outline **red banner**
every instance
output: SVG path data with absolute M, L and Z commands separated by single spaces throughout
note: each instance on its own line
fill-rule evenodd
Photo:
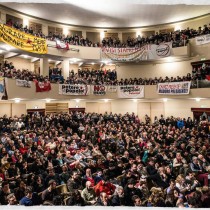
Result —
M 49 81 L 45 82 L 41 82 L 35 81 L 36 88 L 36 92 L 44 92 L 52 90 L 51 89 L 51 85 Z

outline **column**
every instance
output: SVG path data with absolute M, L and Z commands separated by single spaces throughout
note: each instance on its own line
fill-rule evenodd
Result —
M 1 11 L 1 22 L 4 24 L 6 24 L 6 13 L 3 11 Z
M 62 76 L 65 78 L 63 79 L 67 79 L 68 76 L 69 78 L 69 58 L 64 59 L 62 62 L 62 66 L 61 64 L 62 68 Z
M 122 42 L 122 32 L 119 32 L 118 35 L 119 40 Z
M 46 36 L 48 36 L 48 25 L 44 24 L 42 24 L 42 33 Z
M 29 20 L 28 19 L 24 17 L 23 20 L 23 27 L 27 26 L 29 29 Z
M 48 58 L 41 58 L 40 61 L 40 75 L 45 76 L 49 76 L 49 67 Z
M 82 30 L 82 35 L 85 40 L 86 38 L 86 31 Z
M 32 62 L 30 63 L 31 69 L 32 70 L 30 71 L 35 72 L 35 67 L 34 62 Z

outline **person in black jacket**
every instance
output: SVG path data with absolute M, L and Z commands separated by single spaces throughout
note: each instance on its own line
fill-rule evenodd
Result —
M 118 186 L 116 189 L 114 194 L 112 198 L 112 205 L 115 206 L 123 206 L 125 205 L 125 201 L 124 190 L 122 186 Z
M 109 199 L 107 194 L 105 192 L 101 192 L 100 195 L 100 196 L 96 203 L 96 206 L 111 206 L 112 204 L 111 205 L 111 200 Z
M 124 189 L 125 199 L 126 197 L 125 204 L 127 206 L 133 206 L 132 196 L 133 197 L 135 195 L 139 196 L 139 198 L 142 198 L 142 193 L 139 189 L 134 187 L 135 185 L 136 184 L 134 179 L 130 179 L 129 181 L 128 179 L 128 183 L 125 187 Z

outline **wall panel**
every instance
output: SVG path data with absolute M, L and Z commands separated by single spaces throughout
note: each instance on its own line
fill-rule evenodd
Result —
M 0 117 L 5 116 L 3 115 L 7 115 L 7 117 L 11 117 L 12 116 L 11 113 L 12 115 L 11 110 L 12 112 L 11 106 L 13 106 L 9 103 L 0 103 Z
M 14 103 L 12 105 L 12 117 L 16 116 L 19 117 L 23 114 L 26 114 L 26 104 L 22 103 L 16 103 L 18 104 Z

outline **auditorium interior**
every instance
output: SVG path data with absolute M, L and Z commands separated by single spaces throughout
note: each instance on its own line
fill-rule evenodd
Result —
M 132 1 L 126 0 L 103 0 L 33 1 L 0 1 L 0 188 L 0 205 L 23 205 L 27 206 L 48 205 L 83 206 L 131 206 L 154 207 L 186 207 L 195 208 L 210 207 L 210 43 L 210 4 L 192 1 L 192 4 L 180 4 L 175 1 L 171 4 L 143 3 L 139 0 Z

